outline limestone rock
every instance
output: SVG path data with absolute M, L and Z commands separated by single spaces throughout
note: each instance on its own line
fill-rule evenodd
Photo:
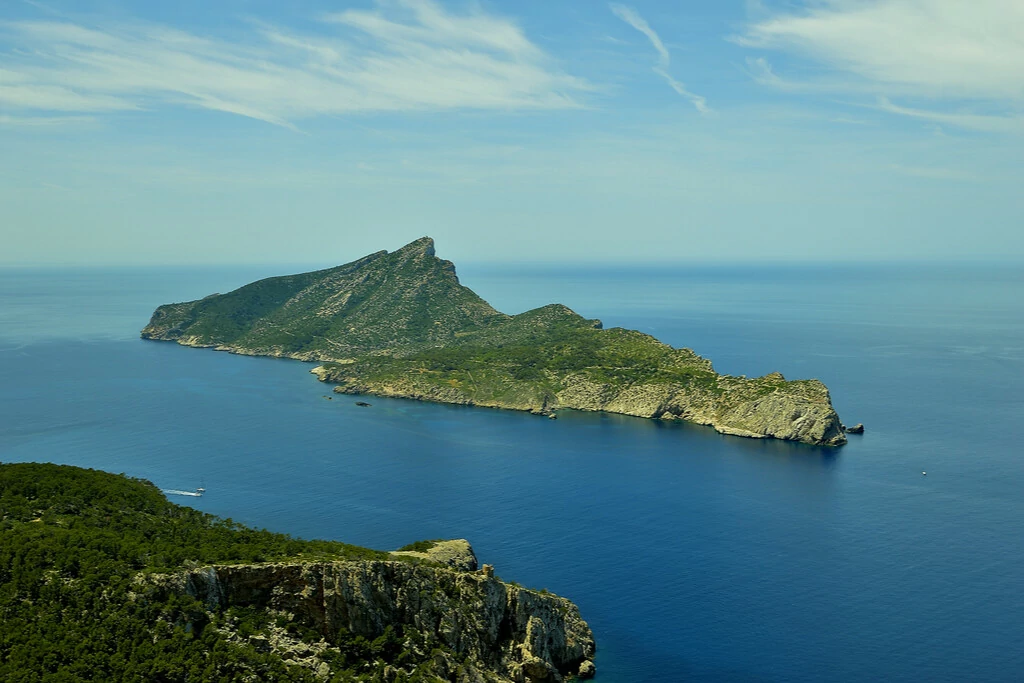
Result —
M 426 551 L 392 551 L 393 555 L 418 557 L 461 571 L 476 571 L 478 567 L 477 558 L 469 542 L 464 539 L 454 539 L 456 540 L 438 541 Z
M 295 665 L 307 667 L 322 678 L 324 660 L 319 657 L 342 632 L 371 639 L 381 636 L 389 625 L 415 630 L 423 640 L 423 652 L 439 651 L 435 664 L 458 683 L 556 682 L 580 671 L 595 649 L 592 633 L 572 601 L 505 583 L 487 574 L 398 561 L 338 561 L 288 564 L 222 565 L 192 569 L 170 575 L 148 575 L 142 579 L 152 592 L 188 594 L 204 603 L 210 611 L 222 611 L 232 606 L 254 607 L 289 616 L 292 621 L 321 635 L 321 643 L 291 642 L 283 631 L 274 635 L 273 647 Z

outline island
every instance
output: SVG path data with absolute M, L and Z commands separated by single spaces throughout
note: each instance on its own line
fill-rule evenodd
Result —
M 709 361 L 687 348 L 675 348 L 641 332 L 617 327 L 605 330 L 600 320 L 586 319 L 562 304 L 552 304 L 511 316 L 500 312 L 459 282 L 453 263 L 436 257 L 433 239 L 425 236 L 394 252 L 380 251 L 335 268 L 260 280 L 225 294 L 217 294 L 195 301 L 158 306 L 141 337 L 250 355 L 284 357 L 323 363 L 312 371 L 321 381 L 336 384 L 334 391 L 526 411 L 549 416 L 562 409 L 608 412 L 662 420 L 682 420 L 712 427 L 720 433 L 753 438 L 773 438 L 823 446 L 841 446 L 848 441 L 825 384 L 815 379 L 787 380 L 778 372 L 755 378 L 718 374 Z
M 480 567 L 467 541 L 422 541 L 395 552 L 382 552 L 331 541 L 308 541 L 245 526 L 171 503 L 151 482 L 69 466 L 23 463 L 0 465 L 0 681 L 252 681 L 413 683 L 551 683 L 594 675 L 594 635 L 572 602 L 543 590 L 535 591 L 498 579 L 490 565 Z

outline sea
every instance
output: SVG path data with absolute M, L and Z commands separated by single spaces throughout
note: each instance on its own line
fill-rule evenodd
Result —
M 458 270 L 463 283 L 509 314 L 557 301 L 612 326 L 638 329 L 711 358 L 718 372 L 754 377 L 778 370 L 788 378 L 819 378 L 827 384 L 842 421 L 867 427 L 840 450 L 719 435 L 709 428 L 594 413 L 562 412 L 557 421 L 515 412 L 383 399 L 334 396 L 299 361 L 246 357 L 138 339 L 155 306 L 231 290 L 257 278 L 309 269 L 297 266 L 0 269 L 0 460 L 66 463 L 144 478 L 169 491 L 207 490 L 203 497 L 168 494 L 175 502 L 273 531 L 391 549 L 419 539 L 466 538 L 500 577 L 575 600 L 596 635 L 598 682 L 607 683 L 698 681 L 1022 681 L 1024 673 L 1024 266 L 927 264 L 593 266 L 466 264 Z

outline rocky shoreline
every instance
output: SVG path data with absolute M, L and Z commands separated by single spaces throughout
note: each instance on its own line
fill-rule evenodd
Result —
M 339 385 L 332 390 L 338 394 L 365 395 L 521 411 L 550 416 L 562 409 L 606 412 L 652 419 L 679 420 L 710 427 L 725 435 L 759 439 L 772 438 L 836 448 L 847 443 L 846 433 L 860 433 L 845 429 L 833 407 L 827 387 L 818 380 L 804 380 L 801 392 L 793 392 L 790 386 L 765 394 L 757 380 L 786 382 L 780 372 L 753 379 L 719 375 L 719 380 L 727 392 L 720 394 L 675 388 L 662 384 L 634 385 L 625 388 L 593 382 L 584 377 L 569 377 L 563 390 L 549 396 L 529 396 L 512 401 L 476 397 L 460 388 L 419 381 L 413 376 L 377 381 L 362 379 L 352 374 L 357 359 L 333 359 L 320 352 L 298 353 L 283 351 L 268 352 L 231 345 L 203 344 L 196 339 L 176 338 L 178 344 L 195 348 L 209 348 L 238 355 L 285 358 L 309 362 L 328 362 L 309 370 L 322 382 Z M 159 337 L 143 335 L 146 339 L 163 340 Z
M 767 392 L 757 380 L 720 376 L 720 380 L 730 388 L 724 395 L 661 384 L 635 385 L 623 388 L 594 382 L 582 377 L 568 377 L 563 380 L 564 389 L 551 395 L 531 396 L 524 391 L 516 401 L 477 399 L 463 388 L 422 381 L 415 374 L 384 381 L 368 381 L 355 375 L 353 363 L 333 366 L 321 365 L 309 371 L 321 381 L 338 385 L 333 390 L 337 394 L 368 395 L 462 405 L 523 411 L 550 416 L 563 409 L 612 413 L 665 421 L 680 420 L 711 427 L 721 434 L 751 438 L 772 438 L 832 447 L 844 445 L 847 441 L 843 426 L 832 406 L 827 388 L 820 381 L 810 380 L 800 383 L 801 391 L 793 391 L 789 382 L 784 389 Z M 780 374 L 774 372 L 767 380 L 784 382 Z

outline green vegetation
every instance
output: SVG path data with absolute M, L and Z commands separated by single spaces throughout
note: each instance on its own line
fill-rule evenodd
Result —
M 511 380 L 557 385 L 559 379 L 568 375 L 580 374 L 593 381 L 618 384 L 683 382 L 714 386 L 718 374 L 708 369 L 708 364 L 691 352 L 670 347 L 647 335 L 619 328 L 607 330 L 598 329 L 567 309 L 560 324 L 538 329 L 535 325 L 529 337 L 521 333 L 525 313 L 478 333 L 471 333 L 457 346 L 430 349 L 399 358 L 404 364 L 432 372 L 447 373 L 467 373 L 466 379 L 473 382 L 468 373 L 491 372 L 507 376 Z
M 568 310 L 565 315 L 569 320 L 553 329 L 533 327 L 529 335 L 523 334 L 522 316 L 517 316 L 479 332 L 466 334 L 459 345 L 439 347 L 392 356 L 374 355 L 358 358 L 355 363 L 325 364 L 330 382 L 352 377 L 359 384 L 385 383 L 396 378 L 404 378 L 420 386 L 432 385 L 440 389 L 455 389 L 475 403 L 553 405 L 569 377 L 616 386 L 629 386 L 633 384 L 670 384 L 716 391 L 718 378 L 705 361 L 687 350 L 675 349 L 641 333 L 621 329 L 601 330 Z
M 457 280 L 452 263 L 434 257 L 432 240 L 425 237 L 393 253 L 379 252 L 339 267 L 304 274 L 264 279 L 224 295 L 213 295 L 197 301 L 160 306 L 142 333 L 143 338 L 177 340 L 200 346 L 222 346 L 252 354 L 334 359 L 380 350 L 415 348 L 452 342 L 457 334 L 505 318 Z
M 422 540 L 403 546 L 397 550 L 401 552 L 405 551 L 418 552 L 427 552 L 438 543 L 443 542 L 443 539 L 431 539 L 429 540 Z
M 151 483 L 102 472 L 47 464 L 0 464 L 0 681 L 229 681 L 234 680 L 315 681 L 310 669 L 286 664 L 281 656 L 252 646 L 246 637 L 276 628 L 311 643 L 321 636 L 268 611 L 233 608 L 222 614 L 211 613 L 187 595 L 171 594 L 161 600 L 150 594 L 137 594 L 139 574 L 211 563 L 231 563 L 294 559 L 396 560 L 385 553 L 336 542 L 300 540 L 263 530 L 256 530 L 171 503 Z M 323 657 L 331 664 L 331 681 L 380 680 L 385 663 L 408 664 L 412 655 L 400 645 L 417 634 L 392 628 L 374 641 L 341 633 Z M 413 680 L 431 680 L 429 663 L 423 662 Z

